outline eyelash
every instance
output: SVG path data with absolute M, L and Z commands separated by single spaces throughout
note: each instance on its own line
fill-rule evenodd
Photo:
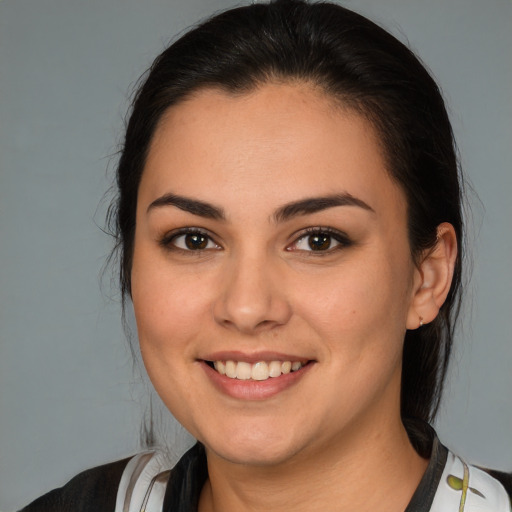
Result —
M 215 249 L 220 249 L 220 246 L 217 244 L 209 233 L 199 228 L 184 228 L 165 235 L 159 242 L 162 247 L 169 251 L 180 252 L 188 254 L 193 253 L 200 253 L 206 250 L 210 250 L 213 248 L 203 247 L 205 248 L 187 249 L 176 246 L 176 240 L 181 237 L 185 237 L 188 235 L 196 235 L 205 238 L 207 244 L 213 243 L 215 245 Z
M 346 234 L 337 230 L 327 227 L 311 227 L 313 228 L 308 228 L 299 233 L 299 235 L 292 244 L 287 247 L 288 251 L 296 250 L 307 253 L 312 256 L 323 256 L 348 247 L 354 244 Z M 324 250 L 316 250 L 312 249 L 310 244 L 308 244 L 311 249 L 309 251 L 301 249 L 293 249 L 293 246 L 297 246 L 300 242 L 314 236 L 320 236 L 329 237 L 329 247 Z M 332 240 L 336 241 L 338 245 L 331 247 L 332 243 Z
M 305 253 L 311 253 L 310 256 L 320 256 L 332 253 L 341 249 L 351 246 L 353 242 L 349 238 L 345 233 L 326 227 L 312 227 L 301 231 L 292 243 L 286 247 L 286 251 L 299 251 Z M 181 252 L 186 254 L 195 253 L 199 254 L 207 250 L 218 250 L 222 248 L 212 237 L 207 231 L 197 228 L 186 228 L 166 234 L 160 241 L 159 244 L 168 251 Z M 329 248 L 315 250 L 308 244 L 311 250 L 297 249 L 295 248 L 300 242 L 314 236 L 323 236 L 329 238 Z M 185 249 L 176 245 L 176 240 L 187 235 L 195 235 L 206 238 L 206 247 L 191 248 Z M 338 244 L 331 248 L 333 240 Z M 207 246 L 211 243 L 215 244 L 214 248 Z

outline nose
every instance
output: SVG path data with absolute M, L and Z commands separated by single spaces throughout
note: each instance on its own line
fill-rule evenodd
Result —
M 221 286 L 214 305 L 214 316 L 217 323 L 227 328 L 246 334 L 253 334 L 274 329 L 287 323 L 291 317 L 292 311 L 284 290 L 282 270 L 278 265 L 273 265 L 263 258 L 239 258 L 235 263 L 231 262 L 225 271 Z

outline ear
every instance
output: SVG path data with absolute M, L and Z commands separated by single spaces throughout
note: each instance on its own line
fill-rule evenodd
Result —
M 406 325 L 407 329 L 415 329 L 435 319 L 449 292 L 451 286 L 457 253 L 457 242 L 455 230 L 450 223 L 441 223 L 437 229 L 437 238 L 436 245 L 425 253 L 415 273 L 414 280 L 412 301 L 408 313 Z

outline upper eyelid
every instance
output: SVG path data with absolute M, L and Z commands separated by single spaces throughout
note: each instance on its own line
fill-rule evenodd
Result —
M 310 226 L 296 231 L 289 236 L 290 241 L 287 245 L 287 247 L 298 242 L 300 240 L 305 237 L 317 234 L 327 234 L 331 236 L 341 243 L 352 243 L 351 238 L 343 231 L 327 226 Z M 214 243 L 220 247 L 223 245 L 219 242 L 219 237 L 214 233 L 207 229 L 194 226 L 186 226 L 188 227 L 177 228 L 168 232 L 167 232 L 158 238 L 161 245 L 169 245 L 176 237 L 197 233 L 206 236 Z
M 188 234 L 200 234 L 207 237 L 214 243 L 219 246 L 221 246 L 217 239 L 216 235 L 212 233 L 208 230 L 203 228 L 195 227 L 186 227 L 182 228 L 178 228 L 167 232 L 158 238 L 160 244 L 166 246 L 170 244 L 173 240 L 181 236 L 184 236 Z
M 215 238 L 217 236 L 206 228 L 202 228 L 194 226 L 188 226 L 186 227 L 178 228 L 167 231 L 165 233 L 162 237 L 170 237 L 189 234 L 197 233 L 202 234 L 211 238 Z
M 326 234 L 335 240 L 338 244 L 334 247 L 328 249 L 324 251 L 319 251 L 296 249 L 297 251 L 307 253 L 305 254 L 318 256 L 330 254 L 341 248 L 353 245 L 352 239 L 344 232 L 330 227 L 310 227 L 296 232 L 292 241 L 287 245 L 285 250 L 292 252 L 294 251 L 294 247 L 303 239 L 316 234 Z
M 310 227 L 299 230 L 294 233 L 290 237 L 294 242 L 302 238 L 310 235 L 319 234 L 327 234 L 334 237 L 338 236 L 340 238 L 349 241 L 350 237 L 344 232 L 340 230 L 334 228 L 321 226 L 317 226 L 313 227 Z

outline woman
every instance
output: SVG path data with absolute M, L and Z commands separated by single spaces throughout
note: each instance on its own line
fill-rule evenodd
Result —
M 281 0 L 227 11 L 187 33 L 157 58 L 135 100 L 117 173 L 119 194 L 115 212 L 121 255 L 121 291 L 133 301 L 142 355 L 152 383 L 171 412 L 199 441 L 171 471 L 164 465 L 161 454 L 149 452 L 81 474 L 63 488 L 40 498 L 23 510 L 163 510 L 167 511 L 292 510 L 509 511 L 510 477 L 473 468 L 443 447 L 429 425 L 438 411 L 460 300 L 462 233 L 460 180 L 450 123 L 436 84 L 408 49 L 373 23 L 339 6 Z

